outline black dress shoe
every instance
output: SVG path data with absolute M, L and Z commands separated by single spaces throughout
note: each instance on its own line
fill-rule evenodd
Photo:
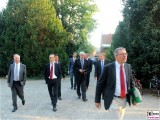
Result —
M 73 89 L 73 87 L 70 88 Z
M 53 111 L 57 111 L 57 108 L 55 107 L 53 107 Z
M 22 105 L 25 105 L 25 100 L 22 100 Z
M 78 96 L 78 99 L 81 99 L 81 96 Z
M 76 87 L 74 87 L 74 90 L 76 90 Z
M 88 99 L 83 99 L 84 102 L 88 101 Z
M 15 112 L 17 109 L 15 106 L 12 111 L 13 112 Z
M 57 99 L 62 100 L 62 98 L 60 97 Z

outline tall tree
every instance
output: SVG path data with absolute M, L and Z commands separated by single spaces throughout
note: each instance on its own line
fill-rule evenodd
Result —
M 53 0 L 53 5 L 54 5 L 57 12 L 57 16 L 62 20 L 62 23 L 68 34 L 68 41 L 69 39 L 68 45 L 66 49 L 67 53 L 70 54 L 70 52 L 71 52 L 75 51 L 80 48 L 78 47 L 83 45 L 80 43 L 84 43 L 84 45 L 89 45 L 87 39 L 88 41 L 88 36 L 89 32 L 90 32 L 95 28 L 96 24 L 95 20 L 92 18 L 93 14 L 97 11 L 97 7 L 94 3 L 94 0 Z M 69 46 L 72 46 L 72 51 L 67 51 L 67 50 L 71 48 L 68 47 Z
M 6 8 L 1 14 L 1 23 L 0 25 L 4 27 L 3 28 L 0 32 L 0 57 L 2 60 L 1 65 L 0 63 L 0 68 L 3 68 L 2 72 L 6 75 L 7 68 L 6 63 L 11 60 L 14 53 L 17 53 L 21 55 L 22 61 L 24 63 L 28 66 L 27 67 L 28 76 L 33 76 L 42 75 L 44 66 L 48 61 L 48 55 L 53 52 L 59 51 L 62 47 L 66 46 L 67 41 L 66 36 L 67 35 L 65 30 L 64 29 L 60 19 L 57 17 L 56 12 L 52 3 L 50 0 L 9 0 L 8 4 Z M 62 49 L 61 53 L 65 54 Z
M 113 44 L 112 43 L 113 47 L 120 46 L 124 46 L 126 47 L 129 54 L 128 58 L 129 58 L 128 62 L 130 62 L 137 73 L 139 78 L 142 78 L 146 80 L 151 78 L 154 74 L 157 74 L 160 70 L 160 48 L 159 50 L 160 42 L 160 16 L 159 18 L 160 10 L 160 0 L 124 0 L 124 8 L 123 13 L 124 19 L 122 23 L 120 23 L 114 35 L 113 43 L 118 43 L 117 45 Z M 121 24 L 124 23 L 124 29 L 121 29 Z M 125 30 L 126 33 L 122 32 Z M 125 43 L 122 41 L 125 40 Z

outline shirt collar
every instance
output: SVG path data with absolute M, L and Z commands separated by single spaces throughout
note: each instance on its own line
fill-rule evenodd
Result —
M 17 65 L 20 65 L 20 61 L 19 63 Z M 16 65 L 16 63 L 14 64 Z
M 120 68 L 121 65 L 120 64 L 116 61 L 115 60 L 116 67 Z M 124 64 L 122 64 L 123 68 L 124 66 Z

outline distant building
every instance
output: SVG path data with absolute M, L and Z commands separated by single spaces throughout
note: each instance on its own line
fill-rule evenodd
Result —
M 101 37 L 100 51 L 100 52 L 104 52 L 111 46 L 112 40 L 112 34 L 103 34 Z

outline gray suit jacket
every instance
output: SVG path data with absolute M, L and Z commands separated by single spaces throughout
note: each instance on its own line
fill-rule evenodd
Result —
M 101 75 L 98 81 L 97 82 L 96 90 L 95 101 L 96 103 L 100 103 L 101 99 L 101 93 L 104 92 L 104 104 L 106 111 L 109 108 L 112 102 L 114 96 L 116 84 L 116 69 L 115 62 L 114 62 L 112 63 L 111 63 L 105 66 L 105 67 L 102 74 Z M 134 86 L 134 83 L 132 79 L 132 69 L 130 64 L 125 63 L 124 66 L 126 76 L 127 92 L 128 94 L 126 95 L 127 101 L 129 104 L 130 106 L 130 88 L 131 90 Z
M 26 81 L 26 66 L 24 64 L 20 63 L 20 68 L 19 75 L 19 79 L 22 86 L 24 86 Z M 14 69 L 15 63 L 14 63 L 10 65 L 8 73 L 8 78 L 7 83 L 9 83 L 9 86 L 12 87 L 14 78 Z

